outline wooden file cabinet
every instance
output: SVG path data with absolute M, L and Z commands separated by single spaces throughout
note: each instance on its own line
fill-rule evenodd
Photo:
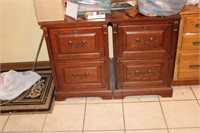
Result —
M 105 99 L 120 98 L 130 95 L 158 94 L 164 96 L 171 96 L 172 92 L 171 83 L 174 58 L 176 45 L 179 22 L 179 15 L 168 17 L 146 17 L 139 14 L 134 18 L 128 16 L 122 11 L 114 11 L 109 15 L 107 15 L 106 19 L 92 20 L 86 20 L 81 17 L 76 21 L 67 17 L 64 21 L 50 22 L 45 22 L 39 23 L 45 34 L 48 50 L 56 88 L 55 96 L 57 100 L 63 100 L 68 97 L 87 96 L 98 96 Z M 113 64 L 114 73 L 110 74 L 110 65 L 108 37 L 108 25 L 112 25 L 113 29 L 114 65 Z
M 180 82 L 180 84 L 194 84 L 199 83 L 200 75 L 200 52 L 199 54 L 200 48 L 200 9 L 196 6 L 185 6 L 185 7 L 181 13 L 181 19 L 179 35 L 177 50 L 176 57 L 176 61 L 174 75 L 174 81 Z
M 105 99 L 112 99 L 112 91 L 109 87 L 109 76 L 108 53 L 108 44 L 107 23 L 103 21 L 101 22 L 74 21 L 67 17 L 65 21 L 47 23 L 43 23 L 42 28 L 44 31 L 46 39 L 52 70 L 56 88 L 55 96 L 56 100 L 63 100 L 68 97 L 89 96 L 99 96 Z
M 169 17 L 149 17 L 139 18 L 123 22 L 125 21 L 119 21 L 114 23 L 114 28 L 115 62 L 116 72 L 115 70 L 116 80 L 116 89 L 114 94 L 115 98 L 122 98 L 128 95 L 133 95 L 137 94 L 141 95 L 146 94 L 158 94 L 164 96 L 171 96 L 172 94 L 171 84 L 173 72 L 173 65 L 177 39 L 176 40 L 178 30 L 179 22 L 177 16 Z

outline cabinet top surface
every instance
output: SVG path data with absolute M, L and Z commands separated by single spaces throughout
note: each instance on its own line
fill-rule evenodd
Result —
M 145 22 L 159 21 L 174 20 L 178 20 L 180 19 L 180 15 L 176 15 L 165 17 L 148 17 L 141 14 L 140 13 L 135 16 L 136 17 L 131 17 L 126 14 L 124 10 L 121 10 L 117 11 L 113 11 L 109 14 L 106 14 L 106 18 L 104 19 L 100 19 L 86 20 L 83 16 L 79 16 L 77 21 L 69 17 L 65 16 L 65 20 L 61 21 L 42 22 L 39 22 L 39 25 L 43 26 L 56 25 L 68 24 L 69 27 L 69 23 L 72 26 L 74 26 L 78 24 L 85 24 L 85 25 L 93 23 L 100 24 L 102 25 L 102 23 L 107 24 L 110 22 L 112 23 L 113 22 L 117 23 L 118 22 Z
M 198 5 L 194 6 L 190 5 L 188 5 L 184 7 L 180 13 L 182 15 L 189 14 L 193 14 L 200 13 L 200 7 L 199 9 Z

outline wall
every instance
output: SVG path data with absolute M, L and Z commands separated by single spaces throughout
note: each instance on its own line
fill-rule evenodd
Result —
M 0 63 L 2 59 L 2 42 L 3 44 L 2 40 L 3 42 L 2 37 L 2 0 L 0 0 Z
M 1 5 L 0 12 L 0 21 L 1 19 L 0 26 L 1 31 L 0 34 L 0 63 L 19 62 L 25 62 L 34 61 L 37 51 L 38 46 L 41 38 L 42 32 L 42 31 L 38 25 L 35 13 L 33 0 L 0 0 Z M 49 61 L 46 45 L 44 40 L 38 61 Z

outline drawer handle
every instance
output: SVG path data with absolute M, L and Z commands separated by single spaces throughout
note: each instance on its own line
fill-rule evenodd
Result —
M 154 38 L 152 37 L 150 37 L 148 42 L 141 42 L 141 39 L 140 38 L 136 38 L 135 41 L 142 45 L 146 45 L 154 41 Z
M 82 44 L 85 45 L 87 43 L 86 40 L 82 40 Z
M 195 25 L 195 27 L 200 28 L 200 23 L 199 23 Z
M 148 73 L 151 74 L 152 72 L 152 70 L 148 70 Z
M 189 68 L 192 69 L 199 69 L 200 67 L 200 65 L 190 65 Z
M 77 73 L 73 73 L 72 76 L 76 78 L 81 79 L 87 78 L 90 74 L 88 73 L 86 73 L 82 75 L 78 75 Z
M 142 73 L 138 70 L 135 71 L 136 76 L 137 75 L 141 75 L 152 74 L 152 70 L 150 69 L 146 71 L 148 72 L 146 73 Z
M 73 44 L 73 42 L 72 41 L 68 41 L 68 45 L 71 47 L 76 48 L 80 48 L 86 45 L 87 43 L 87 41 L 86 40 L 82 40 L 81 43 L 82 44 Z
M 200 44 L 200 42 L 193 42 L 194 47 L 195 46 L 199 46 Z

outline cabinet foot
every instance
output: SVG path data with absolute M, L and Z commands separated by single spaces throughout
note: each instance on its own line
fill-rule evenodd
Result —
M 107 90 L 108 91 L 104 90 L 106 91 L 100 91 L 84 92 L 81 91 L 77 92 L 55 92 L 55 100 L 58 101 L 62 101 L 66 99 L 66 98 L 73 97 L 101 97 L 103 99 L 112 99 L 113 97 L 112 91 L 110 90 L 111 91 Z
M 148 88 L 132 89 L 121 89 L 115 90 L 114 94 L 113 98 L 114 96 L 114 99 L 122 99 L 126 97 L 126 96 L 141 95 L 159 95 L 163 97 L 171 97 L 173 92 L 173 89 L 170 87 L 162 87 L 160 88 Z

